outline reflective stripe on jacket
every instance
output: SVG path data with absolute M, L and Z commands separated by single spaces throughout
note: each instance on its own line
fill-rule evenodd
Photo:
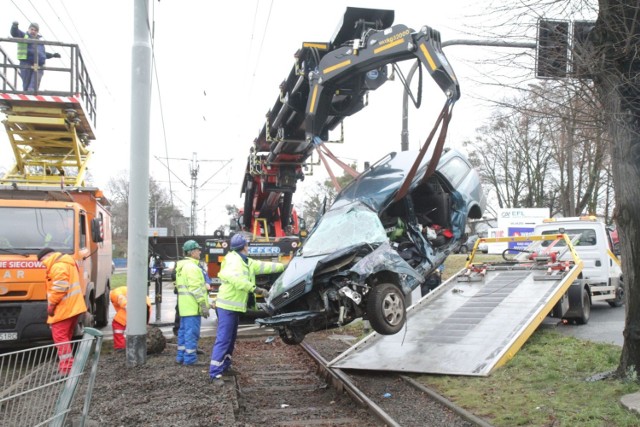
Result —
M 117 288 L 110 291 L 110 299 L 116 313 L 113 320 L 121 325 L 126 326 L 127 322 L 127 286 L 121 286 Z M 147 311 L 147 315 L 151 307 L 151 303 L 149 298 L 147 295 L 146 299 Z
M 258 274 L 267 274 L 276 273 L 284 271 L 284 265 L 280 263 L 258 261 L 249 258 L 246 264 L 242 258 L 235 250 L 227 254 L 222 262 L 220 271 L 218 276 L 221 280 L 221 284 L 216 301 L 216 306 L 227 310 L 241 312 L 246 312 L 247 308 L 247 303 L 249 292 L 255 291 L 255 276 Z
M 200 308 L 202 304 L 208 306 L 208 293 L 203 272 L 198 263 L 198 260 L 191 258 L 187 258 L 177 262 L 176 269 L 176 287 L 178 295 L 178 306 L 180 317 L 201 315 Z
M 85 300 L 80 284 L 79 271 L 74 259 L 68 255 L 55 252 L 48 256 L 43 262 L 47 270 L 47 296 L 48 304 L 56 306 L 53 316 L 48 316 L 47 323 L 50 324 L 55 323 L 72 317 L 87 311 Z

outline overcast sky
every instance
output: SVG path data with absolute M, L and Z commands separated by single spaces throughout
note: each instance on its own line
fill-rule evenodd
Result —
M 347 6 L 395 9 L 395 24 L 403 24 L 417 30 L 425 24 L 441 32 L 442 40 L 483 38 L 475 28 L 486 5 L 476 0 L 424 1 L 340 1 L 308 2 L 291 0 L 218 2 L 207 0 L 164 0 L 149 2 L 152 23 L 155 64 L 153 87 L 150 158 L 151 176 L 173 191 L 175 204 L 188 216 L 190 209 L 190 161 L 196 154 L 200 167 L 198 177 L 199 234 L 210 233 L 221 224 L 229 223 L 223 207 L 227 204 L 241 205 L 240 188 L 249 148 L 263 125 L 266 112 L 275 102 L 280 82 L 287 76 L 293 64 L 293 55 L 303 41 L 329 41 Z M 90 168 L 94 184 L 104 188 L 111 175 L 128 174 L 130 145 L 130 62 L 133 33 L 133 2 L 108 0 L 3 0 L 0 4 L 0 29 L 4 26 L 8 38 L 12 21 L 17 20 L 25 31 L 30 21 L 37 21 L 44 39 L 79 44 L 98 95 L 97 139 L 91 146 L 95 153 Z M 345 144 L 328 147 L 347 162 L 357 161 L 360 171 L 364 161 L 375 161 L 387 153 L 400 148 L 402 86 L 397 79 L 370 93 L 368 108 L 345 120 Z M 492 109 L 477 98 L 503 96 L 493 88 L 475 84 L 490 71 L 478 62 L 496 53 L 496 49 L 476 47 L 449 47 L 444 50 L 460 81 L 462 96 L 455 108 L 447 145 L 460 148 L 463 140 L 473 138 L 476 128 L 486 123 Z M 426 77 L 422 108 L 409 113 L 410 149 L 417 149 L 427 136 L 445 100 L 444 95 L 430 78 Z M 318 165 L 294 195 L 294 203 L 300 205 L 313 182 L 326 179 L 327 175 Z M 0 136 L 0 167 L 10 167 L 13 159 L 3 132 Z M 45 75 L 40 89 L 46 89 L 49 75 Z M 405 62 L 402 67 L 407 71 L 412 62 Z

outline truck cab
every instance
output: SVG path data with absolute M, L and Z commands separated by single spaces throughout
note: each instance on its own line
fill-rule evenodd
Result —
M 624 287 L 620 259 L 613 253 L 614 247 L 607 226 L 594 216 L 580 216 L 582 217 L 554 218 L 544 220 L 542 224 L 536 225 L 532 235 L 544 235 L 565 234 L 572 238 L 577 238 L 575 245 L 575 250 L 584 264 L 581 276 L 571 287 L 581 287 L 591 303 L 598 301 L 605 301 L 612 307 L 620 307 L 624 302 Z M 558 245 L 564 245 L 561 241 Z
M 80 326 L 106 326 L 108 317 L 111 264 L 110 214 L 105 207 L 108 203 L 99 192 L 86 188 L 81 191 L 70 189 L 64 192 L 32 188 L 11 189 L 0 186 L 0 346 L 31 341 L 48 340 L 52 337 L 47 324 L 46 308 L 47 304 L 45 268 L 37 259 L 36 254 L 44 247 L 49 247 L 60 253 L 70 255 L 76 262 L 80 275 L 80 283 L 88 310 L 80 320 Z

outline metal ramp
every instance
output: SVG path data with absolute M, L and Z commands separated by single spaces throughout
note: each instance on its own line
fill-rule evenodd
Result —
M 467 267 L 407 310 L 407 326 L 397 334 L 385 336 L 373 333 L 329 363 L 334 368 L 477 376 L 488 376 L 494 368 L 504 364 L 514 356 L 563 295 L 582 270 L 582 262 L 576 255 L 567 239 L 569 249 L 574 255 L 574 261 L 563 265 L 549 262 L 541 256 L 542 262 L 519 262 L 473 265 L 469 260 Z

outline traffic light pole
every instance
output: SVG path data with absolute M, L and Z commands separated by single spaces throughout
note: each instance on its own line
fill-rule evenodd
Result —
M 441 46 L 444 47 L 460 45 L 471 46 L 505 47 L 510 48 L 523 48 L 536 49 L 538 43 L 534 42 L 512 42 L 506 41 L 478 40 L 456 39 L 442 42 Z M 407 151 L 409 145 L 408 134 L 408 100 L 407 89 L 403 93 L 402 127 L 401 138 L 401 151 Z M 420 62 L 416 61 L 411 68 L 407 75 L 406 82 L 406 87 L 408 88 L 417 68 L 420 64 Z

